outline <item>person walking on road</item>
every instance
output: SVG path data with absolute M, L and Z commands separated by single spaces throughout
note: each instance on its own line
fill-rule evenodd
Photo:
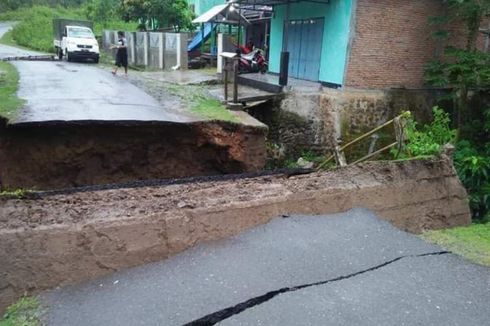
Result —
M 124 67 L 125 71 L 125 76 L 127 76 L 128 70 L 128 59 L 127 44 L 126 39 L 124 35 L 124 32 L 120 31 L 118 33 L 118 44 L 113 46 L 112 48 L 116 48 L 117 50 L 116 57 L 115 68 L 111 74 L 116 75 L 119 68 Z

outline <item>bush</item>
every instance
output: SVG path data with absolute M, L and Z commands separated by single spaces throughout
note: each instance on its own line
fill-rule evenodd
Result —
M 490 144 L 488 144 L 484 150 L 479 151 L 467 141 L 462 141 L 458 144 L 454 159 L 456 168 L 459 176 L 462 182 L 468 191 L 473 218 L 478 221 L 486 221 L 490 220 Z
M 408 118 L 405 129 L 407 139 L 407 143 L 402 150 L 402 152 L 398 154 L 396 150 L 392 151 L 397 157 L 406 158 L 435 155 L 439 154 L 443 145 L 453 142 L 456 137 L 456 130 L 450 129 L 450 119 L 448 113 L 437 107 L 433 107 L 433 119 L 432 123 L 419 127 L 418 123 L 411 117 Z
M 21 21 L 12 29 L 12 36 L 16 43 L 22 46 L 41 51 L 48 52 L 54 51 L 53 42 L 53 30 L 52 19 L 57 18 L 85 19 L 81 10 L 79 9 L 68 9 L 61 7 L 52 8 L 45 6 L 35 6 L 30 8 L 23 8 L 14 12 L 10 12 L 0 16 L 1 19 L 8 20 L 16 20 Z
M 461 180 L 468 192 L 473 219 L 477 221 L 486 221 L 490 220 L 490 143 L 485 143 L 484 137 L 481 144 L 476 145 L 476 139 L 473 144 L 469 141 L 460 141 L 456 147 L 456 152 L 454 157 L 455 167 Z M 443 145 L 453 142 L 456 138 L 456 130 L 450 129 L 450 119 L 448 114 L 436 106 L 433 110 L 434 119 L 432 123 L 419 127 L 417 123 L 411 118 L 407 119 L 406 129 L 407 143 L 400 154 L 401 158 L 409 158 L 433 155 L 439 154 Z M 488 127 L 490 114 L 488 109 L 485 115 L 488 119 L 483 119 L 481 123 L 486 131 L 490 131 Z M 396 150 L 391 152 L 395 154 Z

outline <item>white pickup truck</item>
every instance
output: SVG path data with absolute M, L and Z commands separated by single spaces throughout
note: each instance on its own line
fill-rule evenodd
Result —
M 92 22 L 71 20 L 65 19 L 53 19 L 54 41 L 54 45 L 57 56 L 60 60 L 65 56 L 68 62 L 77 59 L 89 59 L 97 63 L 99 62 L 100 53 L 98 43 L 92 30 L 93 26 Z

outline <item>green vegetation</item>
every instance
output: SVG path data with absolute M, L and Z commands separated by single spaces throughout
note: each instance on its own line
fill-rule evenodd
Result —
M 13 35 L 12 30 L 10 30 L 4 34 L 0 39 L 0 44 L 2 44 L 16 47 L 25 48 L 17 44 L 13 38 Z
M 179 97 L 183 100 L 183 104 L 190 108 L 190 111 L 204 118 L 215 120 L 234 122 L 239 122 L 238 118 L 217 100 L 208 96 L 204 87 L 195 85 L 186 85 L 184 86 L 166 83 L 161 86 L 169 93 Z
M 454 157 L 455 167 L 462 182 L 468 191 L 473 218 L 477 221 L 488 221 L 490 218 L 490 143 L 486 142 L 478 145 L 478 140 L 483 138 L 468 138 L 474 141 L 464 140 L 457 143 L 456 150 Z M 447 143 L 454 143 L 457 131 L 449 127 L 450 121 L 449 114 L 436 107 L 433 109 L 434 119 L 432 123 L 420 127 L 412 118 L 408 119 L 406 126 L 407 143 L 400 154 L 396 150 L 392 150 L 392 154 L 397 158 L 405 159 L 426 157 L 439 154 L 443 145 Z
M 23 101 L 18 98 L 16 94 L 18 87 L 19 76 L 14 66 L 9 63 L 0 61 L 0 117 L 6 118 L 7 120 L 15 118 L 16 112 L 22 107 Z
M 218 120 L 234 122 L 238 122 L 238 119 L 218 101 L 218 100 L 202 96 L 195 96 L 191 102 L 191 111 L 203 117 L 213 120 Z
M 43 6 L 36 6 L 31 8 L 22 8 L 14 12 L 8 12 L 0 15 L 0 20 L 14 20 L 20 22 L 12 29 L 12 39 L 17 44 L 33 49 L 46 52 L 50 52 L 54 51 L 53 42 L 53 37 L 52 18 L 63 17 L 75 19 L 82 19 L 81 11 L 69 10 L 61 7 L 55 8 L 51 8 Z
M 172 29 L 177 32 L 185 30 L 193 30 L 194 28 L 191 21 L 194 17 L 186 0 L 74 0 L 2 0 L 0 3 L 0 12 L 5 14 L 0 15 L 0 20 L 24 20 L 19 18 L 19 13 L 24 13 L 32 8 L 50 8 L 54 12 L 62 12 L 62 15 L 53 17 L 68 18 L 76 19 L 77 18 L 90 20 L 96 22 L 96 35 L 100 30 L 100 28 L 124 30 L 145 29 Z M 130 28 L 126 24 L 131 21 Z M 46 50 L 41 48 L 35 48 L 41 50 Z M 30 17 L 38 17 L 34 15 Z
M 419 126 L 412 116 L 408 117 L 406 120 L 405 130 L 407 141 L 407 143 L 399 154 L 397 148 L 391 151 L 398 158 L 411 158 L 415 157 L 436 155 L 439 154 L 443 145 L 454 142 L 456 135 L 456 130 L 450 129 L 450 121 L 449 114 L 437 107 L 433 107 L 433 121 L 429 124 Z
M 446 99 L 450 99 L 454 104 L 451 113 L 453 125 L 457 130 L 455 165 L 459 175 L 470 196 L 470 205 L 474 220 L 479 221 L 490 221 L 490 108 L 484 98 L 490 93 L 490 54 L 479 51 L 477 47 L 477 40 L 484 17 L 490 16 L 490 0 L 447 0 L 451 9 L 441 16 L 432 18 L 432 23 L 440 28 L 435 33 L 436 38 L 443 39 L 451 37 L 451 31 L 445 30 L 447 23 L 457 19 L 466 23 L 466 45 L 464 49 L 452 47 L 447 48 L 442 56 L 426 67 L 425 77 L 429 85 L 448 88 L 450 92 Z
M 32 194 L 33 196 L 33 191 L 31 190 L 21 189 L 18 189 L 14 190 L 4 190 L 0 192 L 0 198 L 7 198 L 24 199 L 29 198 Z
M 40 325 L 39 314 L 39 303 L 36 298 L 28 297 L 24 297 L 14 304 L 7 308 L 7 310 L 4 316 L 0 321 L 0 326 L 35 326 Z
M 460 227 L 452 229 L 437 231 L 433 231 L 427 232 L 422 235 L 422 238 L 441 246 L 453 252 L 462 256 L 471 261 L 484 265 L 490 266 L 490 224 L 474 224 L 468 227 Z
M 186 0 L 126 0 L 120 2 L 121 4 L 119 9 L 125 21 L 137 21 L 142 22 L 145 28 L 148 27 L 152 29 L 171 27 L 177 32 L 184 30 L 195 30 L 192 24 L 193 14 L 190 10 Z M 108 0 L 93 0 L 103 2 Z
M 68 8 L 60 7 L 34 6 L 26 9 L 26 7 L 0 14 L 0 21 L 19 21 L 8 37 L 3 38 L 3 42 L 12 45 L 17 44 L 32 49 L 47 52 L 54 52 L 52 20 L 55 18 L 65 18 L 72 19 L 87 20 L 86 11 L 82 8 Z M 94 27 L 94 33 L 99 36 L 104 28 L 113 29 L 136 30 L 137 23 L 126 23 L 120 20 L 113 20 L 101 22 L 95 20 Z
M 40 5 L 53 6 L 62 5 L 68 7 L 78 7 L 88 1 L 86 0 L 2 0 L 0 3 L 0 12 L 4 12 L 14 10 L 16 10 L 20 8 L 29 7 L 36 5 Z
M 480 221 L 490 221 L 490 147 L 487 143 L 486 149 L 479 150 L 468 141 L 461 141 L 458 144 L 454 159 L 456 168 L 459 176 L 462 182 L 468 191 L 473 218 Z

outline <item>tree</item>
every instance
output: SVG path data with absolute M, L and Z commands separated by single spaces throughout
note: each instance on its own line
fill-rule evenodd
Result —
M 470 51 L 476 49 L 476 43 L 479 33 L 479 29 L 481 25 L 483 18 L 490 14 L 490 0 L 448 0 L 449 5 L 451 13 L 457 18 L 461 19 L 465 22 L 467 29 L 467 41 L 466 50 Z
M 176 31 L 192 29 L 192 13 L 189 9 L 186 0 L 122 0 L 121 9 L 123 18 L 127 21 L 138 21 L 152 24 L 150 25 L 161 27 L 171 27 Z
M 74 7 L 78 7 L 88 1 L 86 0 L 0 0 L 0 12 L 10 10 L 14 10 L 18 9 L 22 7 L 30 7 L 34 5 L 45 5 L 54 7 L 55 6 Z
M 433 18 L 431 22 L 444 26 L 448 23 L 453 23 L 457 20 L 465 22 L 466 28 L 466 49 L 460 49 L 453 47 L 446 48 L 444 58 L 433 61 L 426 67 L 425 76 L 428 83 L 435 86 L 451 87 L 453 91 L 452 95 L 455 105 L 455 125 L 459 130 L 464 122 L 463 115 L 468 112 L 469 95 L 471 90 L 490 90 L 490 55 L 477 50 L 477 41 L 480 27 L 484 17 L 490 16 L 490 0 L 447 0 L 449 10 L 446 15 Z M 436 35 L 443 38 L 449 36 L 449 32 L 444 30 L 439 30 Z
M 457 171 L 470 196 L 470 206 L 475 220 L 485 221 L 490 219 L 490 108 L 484 98 L 490 96 L 490 54 L 479 51 L 477 47 L 477 40 L 480 27 L 484 18 L 490 16 L 490 0 L 445 0 L 449 5 L 449 10 L 447 15 L 434 20 L 442 25 L 457 21 L 466 23 L 466 46 L 463 48 L 447 47 L 442 58 L 431 63 L 426 68 L 425 77 L 429 84 L 439 86 L 449 87 L 454 103 L 454 121 L 458 131 L 458 136 L 460 140 L 457 145 L 457 151 L 454 158 Z M 444 37 L 449 36 L 449 32 L 443 31 L 437 34 Z
M 104 28 L 107 27 L 107 23 L 112 20 L 116 15 L 117 10 L 119 5 L 119 0 L 89 0 L 85 8 L 85 13 L 88 19 L 94 21 L 101 22 Z
M 445 51 L 445 61 L 438 60 L 431 63 L 426 67 L 425 75 L 426 81 L 430 84 L 435 86 L 450 87 L 453 89 L 452 96 L 456 105 L 455 109 L 455 125 L 459 130 L 465 122 L 463 115 L 467 115 L 469 108 L 469 95 L 470 91 L 483 92 L 490 90 L 490 55 L 476 50 L 469 51 L 452 47 L 448 47 Z

